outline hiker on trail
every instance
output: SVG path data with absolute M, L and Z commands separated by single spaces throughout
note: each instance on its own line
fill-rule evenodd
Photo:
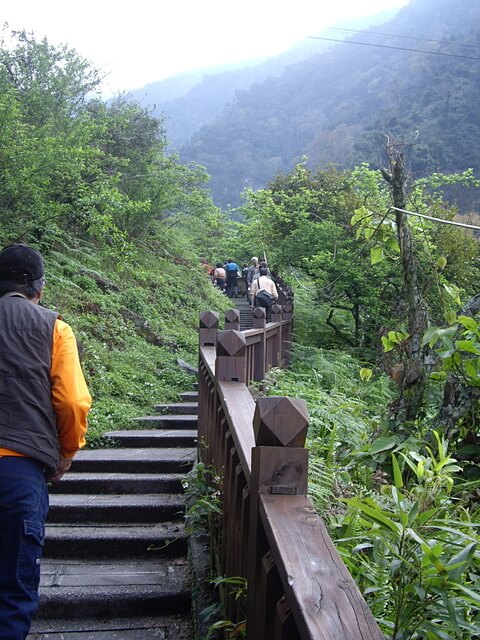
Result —
M 245 262 L 242 266 L 241 273 L 241 278 L 239 281 L 238 295 L 241 297 L 245 294 L 248 300 L 247 274 L 248 274 L 249 265 Z
M 259 266 L 259 274 L 258 278 L 255 277 L 252 282 L 251 292 L 254 302 L 254 306 L 266 308 L 266 319 L 269 323 L 271 314 L 271 307 L 278 298 L 278 292 L 275 284 L 272 279 L 268 276 L 268 270 L 267 265 L 263 264 Z
M 265 268 L 267 277 L 268 277 L 273 280 L 273 278 L 266 261 L 263 261 L 258 264 L 258 267 L 252 278 L 252 282 L 260 276 L 260 268 Z
M 213 268 L 206 259 L 201 259 L 201 265 L 204 270 L 209 277 Z
M 226 272 L 221 262 L 217 262 L 213 275 L 213 280 L 215 285 L 223 292 L 225 291 L 226 281 Z
M 87 416 L 92 401 L 80 365 L 75 337 L 69 325 L 60 320 L 58 314 L 38 305 L 45 285 L 43 258 L 35 249 L 23 244 L 13 244 L 0 251 L 0 640 L 24 640 L 29 632 L 32 618 L 37 608 L 41 558 L 49 501 L 46 482 L 58 482 L 70 467 L 75 454 L 85 443 Z
M 237 285 L 238 275 L 240 271 L 239 266 L 231 258 L 227 262 L 225 269 L 226 271 L 226 293 L 229 298 L 236 297 L 238 292 L 237 289 Z

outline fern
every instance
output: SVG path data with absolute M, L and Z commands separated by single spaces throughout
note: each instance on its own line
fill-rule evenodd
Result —
M 330 466 L 321 459 L 317 457 L 310 460 L 309 467 L 309 494 L 316 508 L 320 512 L 324 512 L 327 506 L 331 501 L 333 493 L 333 488 L 335 476 L 332 458 L 332 466 Z

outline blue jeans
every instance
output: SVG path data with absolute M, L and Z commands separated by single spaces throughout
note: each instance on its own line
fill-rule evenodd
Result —
M 43 545 L 46 519 L 49 503 L 43 464 L 30 458 L 6 456 L 0 458 L 0 640 L 25 640 L 30 628 L 32 618 L 38 608 L 38 589 L 40 577 L 40 563 Z

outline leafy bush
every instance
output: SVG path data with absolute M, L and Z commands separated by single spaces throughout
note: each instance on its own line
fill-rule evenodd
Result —
M 480 583 L 479 524 L 472 518 L 459 497 L 452 498 L 451 493 L 456 475 L 462 468 L 448 455 L 446 442 L 436 434 L 437 453 L 427 448 L 427 455 L 421 455 L 414 451 L 402 455 L 404 469 L 392 453 L 393 484 L 385 484 L 379 493 L 372 492 L 345 500 L 348 507 L 348 515 L 335 517 L 335 525 L 338 529 L 337 548 L 367 600 L 375 616 L 388 636 L 396 640 L 434 640 L 473 639 L 479 636 L 475 624 L 480 613 Z

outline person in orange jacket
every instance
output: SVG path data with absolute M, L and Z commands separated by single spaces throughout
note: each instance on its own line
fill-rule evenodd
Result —
M 24 640 L 29 631 L 33 616 L 38 606 L 38 592 L 41 556 L 45 532 L 45 523 L 49 505 L 47 483 L 59 481 L 70 466 L 75 453 L 84 445 L 91 399 L 80 365 L 76 340 L 71 327 L 60 319 L 58 314 L 39 305 L 45 283 L 43 259 L 39 252 L 25 244 L 13 244 L 0 251 L 0 640 Z

